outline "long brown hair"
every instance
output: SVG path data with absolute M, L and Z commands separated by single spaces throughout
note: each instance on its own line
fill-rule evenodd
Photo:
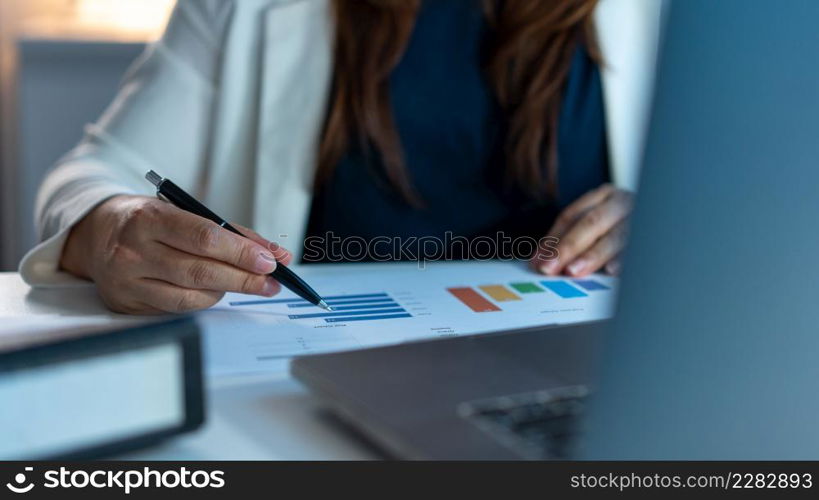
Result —
M 491 38 L 484 63 L 485 74 L 508 121 L 505 141 L 506 179 L 533 197 L 555 196 L 557 187 L 557 129 L 563 90 L 568 76 L 573 54 L 579 43 L 583 43 L 591 57 L 599 63 L 600 59 L 593 27 L 592 15 L 598 0 L 483 0 Z M 388 84 L 390 74 L 400 61 L 412 32 L 421 0 L 332 0 L 336 29 L 334 56 L 333 90 L 319 151 L 319 162 L 316 180 L 319 186 L 328 180 L 337 163 L 353 142 L 368 156 L 373 150 L 379 155 L 386 180 L 409 203 L 421 207 L 422 202 L 407 171 L 401 144 L 391 111 Z

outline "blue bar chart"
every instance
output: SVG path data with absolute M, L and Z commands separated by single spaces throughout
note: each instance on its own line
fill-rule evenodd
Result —
M 292 320 L 322 320 L 326 323 L 373 321 L 391 319 L 409 318 L 413 316 L 392 297 L 388 293 L 380 292 L 379 293 L 324 296 L 325 302 L 331 307 L 333 311 L 323 311 L 307 301 L 296 298 L 247 300 L 229 302 L 230 306 L 239 308 L 251 306 L 268 305 L 277 305 L 286 307 L 287 317 Z M 311 312 L 311 309 L 317 311 L 322 312 Z

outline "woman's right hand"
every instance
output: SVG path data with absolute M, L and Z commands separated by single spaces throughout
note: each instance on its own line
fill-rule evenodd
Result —
M 288 251 L 248 230 L 244 238 L 222 228 L 211 221 L 189 213 L 155 198 L 136 196 L 118 196 L 105 201 L 74 226 L 65 245 L 60 264 L 63 269 L 79 277 L 94 280 L 105 304 L 114 311 L 131 314 L 155 314 L 184 312 L 208 308 L 220 300 L 227 291 L 270 297 L 281 291 L 279 283 L 266 275 L 275 269 L 277 261 L 287 264 L 292 258 Z

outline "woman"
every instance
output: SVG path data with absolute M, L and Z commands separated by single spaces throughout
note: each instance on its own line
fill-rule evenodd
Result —
M 273 296 L 280 286 L 264 275 L 293 255 L 257 234 L 266 234 L 300 253 L 305 237 L 329 233 L 367 237 L 453 234 L 473 237 L 496 231 L 557 238 L 556 259 L 535 255 L 532 264 L 542 273 L 581 276 L 600 270 L 617 271 L 635 168 L 658 31 L 661 1 L 652 0 L 536 0 L 180 0 L 162 40 L 150 47 L 129 73 L 117 99 L 97 124 L 88 127 L 86 139 L 45 178 L 37 204 L 43 241 L 21 263 L 22 276 L 33 286 L 64 285 L 94 281 L 108 307 L 126 313 L 176 312 L 209 307 L 227 290 Z M 244 240 L 155 199 L 142 175 L 150 168 L 175 180 L 223 216 L 256 228 L 253 241 Z

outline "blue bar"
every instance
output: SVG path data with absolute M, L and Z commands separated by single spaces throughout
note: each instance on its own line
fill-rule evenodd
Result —
M 259 305 L 260 304 L 275 304 L 284 303 L 307 302 L 302 299 L 298 298 L 290 298 L 288 299 L 265 299 L 242 301 L 237 301 L 228 303 L 232 306 Z
M 572 286 L 568 283 L 564 281 L 542 281 L 541 284 L 558 295 L 563 298 L 575 298 L 588 296 L 586 293 Z
M 404 309 L 399 307 L 400 308 L 372 310 L 362 311 L 361 310 L 341 312 L 336 312 L 316 313 L 297 315 L 289 315 L 289 319 L 300 319 L 321 318 L 343 316 L 351 316 L 365 314 L 378 314 L 393 313 L 406 312 Z
M 394 300 L 386 294 L 382 297 L 380 297 L 361 299 L 324 299 L 329 304 L 337 304 L 341 305 L 358 303 L 373 302 L 389 301 Z
M 365 305 L 341 306 L 332 305 L 332 309 L 335 311 L 362 310 L 371 309 L 387 309 L 391 308 L 400 307 L 400 305 L 394 302 L 388 302 L 390 303 L 385 303 Z
M 573 280 L 576 284 L 581 286 L 583 288 L 588 291 L 608 290 L 611 288 L 593 280 Z
M 365 304 L 374 303 L 393 302 L 393 299 L 389 298 L 379 298 L 377 299 L 369 299 L 347 300 L 326 300 L 327 304 L 332 306 L 339 305 L 344 305 Z M 306 302 L 304 303 L 298 303 L 288 304 L 289 309 L 290 308 L 316 307 L 314 305 Z
M 339 322 L 356 321 L 361 321 L 380 320 L 385 319 L 406 318 L 413 317 L 408 313 L 404 314 L 385 315 L 373 316 L 362 316 L 348 317 L 326 318 L 325 321 L 329 323 Z
M 390 296 L 386 293 L 376 293 L 372 294 L 366 294 L 350 295 L 328 296 L 322 298 L 326 301 L 335 300 L 358 299 L 371 298 L 375 298 L 380 297 L 387 298 Z
M 256 305 L 263 304 L 283 304 L 300 303 L 307 307 L 313 305 L 303 299 L 299 298 L 287 298 L 285 299 L 264 299 L 232 302 L 228 303 L 232 306 Z M 376 293 L 374 294 L 369 294 L 347 295 L 322 297 L 329 303 L 333 300 L 356 299 L 381 298 L 389 299 L 389 295 L 386 293 Z

